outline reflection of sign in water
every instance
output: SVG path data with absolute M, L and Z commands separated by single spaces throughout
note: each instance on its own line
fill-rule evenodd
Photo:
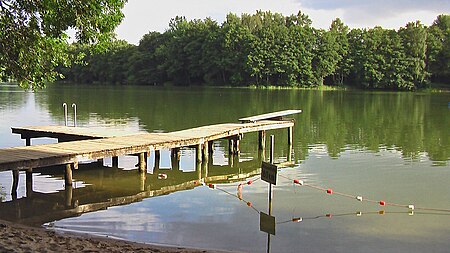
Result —
M 261 167 L 261 179 L 265 181 L 274 185 L 276 185 L 277 177 L 277 166 L 273 164 L 269 163 L 263 161 Z
M 263 212 L 260 212 L 260 231 L 265 232 L 270 234 L 275 235 L 275 217 L 267 214 Z

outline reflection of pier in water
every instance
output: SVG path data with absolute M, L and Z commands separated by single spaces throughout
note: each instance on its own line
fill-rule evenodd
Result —
M 138 173 L 134 170 L 124 170 L 112 167 L 106 167 L 93 164 L 85 164 L 86 168 L 77 172 L 76 180 L 83 182 L 87 186 L 76 188 L 67 185 L 64 190 L 54 193 L 43 193 L 32 191 L 33 185 L 27 185 L 27 197 L 13 200 L 8 202 L 0 203 L 0 218 L 29 225 L 39 225 L 56 220 L 77 216 L 84 213 L 107 209 L 109 207 L 128 204 L 140 201 L 147 198 L 169 194 L 174 192 L 192 189 L 205 183 L 219 183 L 240 181 L 259 174 L 261 159 L 239 162 L 237 156 L 233 156 L 235 161 L 232 166 L 212 165 L 212 158 L 209 163 L 198 166 L 195 171 L 186 172 L 176 169 L 162 169 L 154 168 L 153 173 Z M 56 166 L 52 168 L 46 168 L 38 172 L 55 177 L 64 177 L 60 167 Z M 167 174 L 167 179 L 158 179 L 159 173 Z

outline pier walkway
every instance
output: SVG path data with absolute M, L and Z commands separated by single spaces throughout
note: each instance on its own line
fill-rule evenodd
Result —
M 292 145 L 294 121 L 282 119 L 285 116 L 302 112 L 298 110 L 289 110 L 269 114 L 252 117 L 248 120 L 240 120 L 244 123 L 230 123 L 211 125 L 167 133 L 141 133 L 128 135 L 124 132 L 111 132 L 86 128 L 50 126 L 38 127 L 12 128 L 13 133 L 19 133 L 26 142 L 27 146 L 0 149 L 0 171 L 13 170 L 13 181 L 18 181 L 18 170 L 26 170 L 28 175 L 32 173 L 33 168 L 39 168 L 56 165 L 66 165 L 65 176 L 67 185 L 72 185 L 72 170 L 78 168 L 78 163 L 87 161 L 98 160 L 113 156 L 113 166 L 118 163 L 117 157 L 127 155 L 137 155 L 139 159 L 139 170 L 145 173 L 147 157 L 151 151 L 155 151 L 155 159 L 158 159 L 159 151 L 163 149 L 172 149 L 172 154 L 179 155 L 179 147 L 196 147 L 197 162 L 207 161 L 211 150 L 212 141 L 220 139 L 229 139 L 229 152 L 232 154 L 240 152 L 239 143 L 245 133 L 254 132 L 259 132 L 259 149 L 265 150 L 265 131 L 270 130 L 288 128 L 288 143 L 290 147 L 290 154 L 292 150 Z M 48 137 L 57 138 L 60 143 L 31 146 L 31 139 L 39 137 Z M 13 182 L 13 188 L 17 188 L 17 182 Z

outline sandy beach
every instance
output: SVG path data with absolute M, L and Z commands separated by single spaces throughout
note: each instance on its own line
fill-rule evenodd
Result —
M 125 241 L 79 234 L 66 233 L 62 233 L 35 227 L 30 227 L 0 220 L 0 252 L 64 252 L 148 252 L 169 253 L 178 252 L 183 253 L 206 252 L 224 252 L 218 251 L 191 249 L 176 247 L 166 247 L 129 242 Z

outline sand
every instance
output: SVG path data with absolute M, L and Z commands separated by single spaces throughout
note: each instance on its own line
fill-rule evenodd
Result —
M 184 253 L 205 252 L 221 252 L 216 251 L 193 249 L 173 247 L 166 247 L 129 242 L 125 241 L 93 236 L 79 234 L 63 233 L 47 230 L 43 228 L 30 227 L 0 220 L 0 252 L 87 252 L 154 252 L 165 253 L 180 252 Z

